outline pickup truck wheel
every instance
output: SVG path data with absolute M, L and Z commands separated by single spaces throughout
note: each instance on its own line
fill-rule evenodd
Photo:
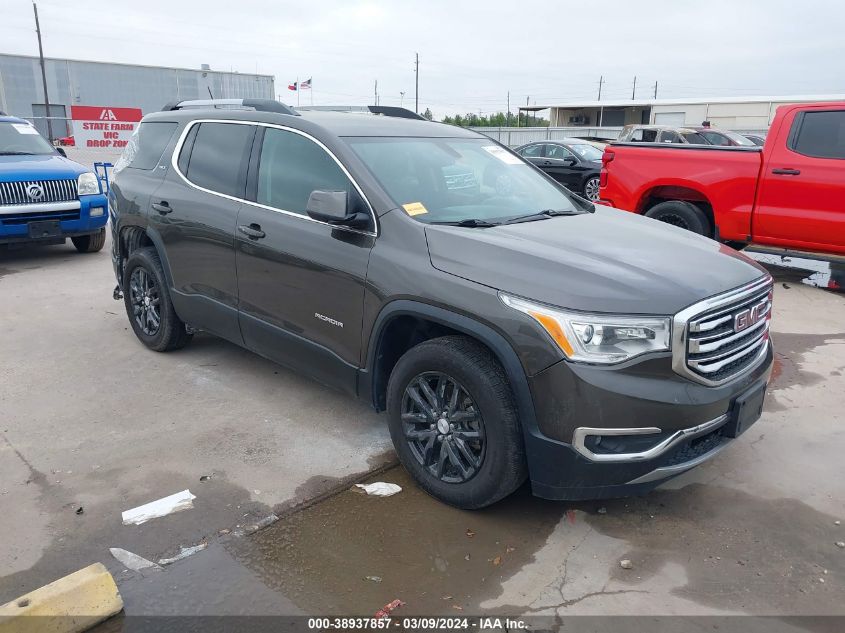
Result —
M 124 300 L 127 313 L 133 330 L 140 341 L 149 348 L 155 351 L 167 351 L 182 348 L 192 339 L 184 324 L 177 315 L 170 299 L 165 276 L 159 257 L 154 248 L 148 247 L 133 251 L 126 262 L 123 273 Z
M 584 184 L 583 190 L 585 198 L 592 202 L 599 200 L 600 180 L 599 176 L 594 176 L 587 179 Z
M 96 233 L 87 235 L 71 237 L 71 241 L 77 250 L 82 253 L 88 253 L 101 251 L 104 246 L 106 238 L 106 234 L 105 229 L 102 229 Z
M 673 200 L 657 204 L 646 212 L 645 216 L 677 226 L 698 234 L 709 237 L 712 233 L 709 221 L 705 214 L 695 205 L 685 201 Z
M 471 339 L 461 336 L 448 336 L 426 341 L 412 348 L 401 357 L 390 376 L 387 394 L 390 433 L 400 461 L 422 489 L 443 502 L 464 509 L 477 509 L 492 504 L 510 494 L 525 480 L 527 472 L 521 430 L 510 386 L 504 371 L 488 349 Z

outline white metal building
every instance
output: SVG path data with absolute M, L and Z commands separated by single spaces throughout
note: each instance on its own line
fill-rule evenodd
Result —
M 825 101 L 845 101 L 845 94 L 833 95 L 802 95 L 737 97 L 698 99 L 651 99 L 594 101 L 532 106 L 520 110 L 549 110 L 551 127 L 614 127 L 641 123 L 696 126 L 708 119 L 714 127 L 736 130 L 766 132 L 779 105 Z
M 217 98 L 275 98 L 274 76 L 213 70 L 206 66 L 198 69 L 191 69 L 51 58 L 46 58 L 45 62 L 51 117 L 54 121 L 54 138 L 69 134 L 70 105 L 89 105 L 140 108 L 144 114 L 159 109 L 168 102 L 188 99 Z M 41 70 L 38 57 L 19 55 L 0 54 L 0 110 L 12 115 L 32 120 L 43 135 L 47 135 Z

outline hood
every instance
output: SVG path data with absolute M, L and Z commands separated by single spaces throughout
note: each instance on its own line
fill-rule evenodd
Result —
M 10 182 L 23 180 L 60 179 L 71 179 L 91 170 L 78 163 L 57 154 L 49 155 L 0 155 L 0 181 Z
M 596 212 L 490 228 L 470 228 L 428 225 L 426 231 L 432 265 L 439 270 L 522 297 L 555 306 L 577 310 L 616 313 L 671 315 L 702 299 L 747 283 L 767 274 L 763 268 L 745 256 L 717 242 L 664 223 L 596 204 Z

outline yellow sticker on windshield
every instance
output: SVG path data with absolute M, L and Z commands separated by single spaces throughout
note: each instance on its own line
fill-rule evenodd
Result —
M 409 216 L 414 216 L 428 213 L 428 212 L 424 205 L 420 202 L 416 202 L 412 203 L 409 203 L 402 205 L 404 209 Z

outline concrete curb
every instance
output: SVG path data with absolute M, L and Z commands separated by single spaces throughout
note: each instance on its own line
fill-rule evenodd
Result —
M 95 563 L 0 606 L 0 633 L 27 633 L 48 630 L 52 633 L 79 633 L 88 629 L 121 611 L 123 607 L 123 602 L 113 578 L 102 563 Z

